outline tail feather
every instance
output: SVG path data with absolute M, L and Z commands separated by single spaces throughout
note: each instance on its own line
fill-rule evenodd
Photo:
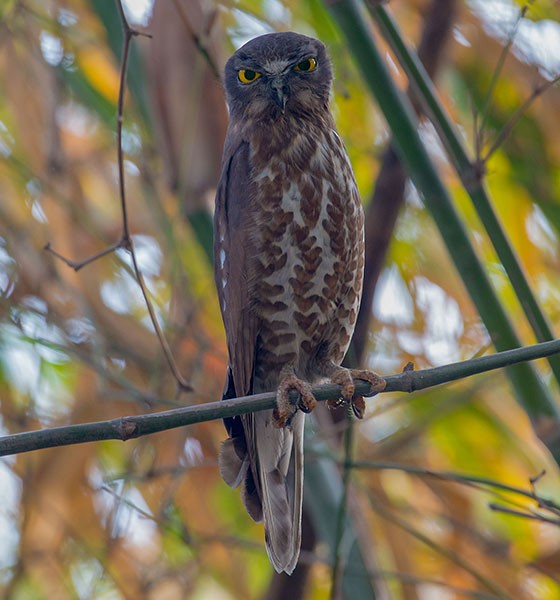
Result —
M 263 494 L 263 509 L 265 528 L 265 540 L 267 552 L 272 563 L 278 572 L 282 572 L 292 559 L 292 522 L 285 477 L 276 469 L 266 473 L 261 473 Z
M 268 555 L 277 572 L 292 573 L 298 561 L 301 539 L 301 520 L 303 485 L 303 437 L 304 417 L 303 413 L 297 413 L 293 418 L 291 428 L 276 428 L 271 421 L 270 415 L 266 411 L 255 416 L 255 435 L 258 454 L 263 514 L 264 518 L 266 547 Z
M 219 455 L 219 468 L 221 476 L 227 485 L 233 488 L 238 487 L 245 478 L 249 465 L 249 458 L 244 437 L 235 437 L 226 439 L 222 444 Z
M 292 573 L 298 561 L 300 551 L 303 484 L 303 442 L 304 414 L 300 412 L 295 414 L 289 427 L 277 428 L 272 422 L 272 411 L 265 411 L 243 416 L 223 419 L 230 438 L 222 443 L 219 456 L 219 467 L 221 476 L 230 487 L 242 486 L 242 500 L 249 515 L 257 522 L 264 521 L 266 549 L 270 560 L 277 572 Z M 228 399 L 236 396 L 232 372 L 229 368 L 223 398 Z
M 301 422 L 301 426 L 293 430 L 293 448 L 292 452 L 293 460 L 293 464 L 290 470 L 293 474 L 293 495 L 297 500 L 292 499 L 293 504 L 292 517 L 292 548 L 291 559 L 285 569 L 286 573 L 291 574 L 296 567 L 299 557 L 301 545 L 302 511 L 303 487 L 304 464 L 303 461 L 303 444 L 305 416 L 300 412 Z
M 263 521 L 263 511 L 261 497 L 255 482 L 252 470 L 250 468 L 247 472 L 242 492 L 242 501 L 249 515 L 254 521 L 259 522 Z

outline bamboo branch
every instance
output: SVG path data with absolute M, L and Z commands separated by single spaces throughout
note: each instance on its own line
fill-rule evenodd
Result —
M 451 257 L 496 348 L 500 350 L 521 345 L 516 329 L 512 324 L 474 248 L 465 225 L 460 217 L 448 191 L 430 158 L 418 132 L 418 125 L 411 105 L 395 84 L 365 17 L 364 10 L 358 0 L 323 0 L 344 34 L 350 50 L 369 90 L 376 99 L 393 133 L 397 152 L 436 223 Z M 506 370 L 517 400 L 527 413 L 538 436 L 560 462 L 560 448 L 556 439 L 552 448 L 548 432 L 555 429 L 560 417 L 560 411 L 549 389 L 531 366 L 527 364 L 520 364 Z M 372 10 L 377 13 L 381 7 L 376 5 Z
M 276 407 L 276 395 L 272 392 L 175 409 L 149 414 L 122 417 L 110 420 L 71 425 L 21 433 L 0 437 L 0 456 L 22 453 L 40 449 L 111 439 L 123 441 L 183 426 L 270 409 Z M 528 346 L 438 367 L 415 371 L 407 365 L 402 373 L 385 377 L 386 387 L 384 392 L 413 392 L 477 374 L 560 353 L 560 339 L 549 342 Z M 340 398 L 340 386 L 331 384 L 315 386 L 313 392 L 318 401 L 333 400 Z M 356 380 L 356 394 L 367 396 L 372 394 L 368 382 Z M 298 399 L 297 394 L 293 393 L 290 398 L 295 405 Z M 559 436 L 558 432 L 552 431 L 554 443 Z
M 352 470 L 351 464 L 353 460 L 353 435 L 354 431 L 352 418 L 350 414 L 347 414 L 347 425 L 344 437 L 344 455 L 343 476 L 342 480 L 343 486 L 339 509 L 337 517 L 333 564 L 331 570 L 331 581 L 330 600 L 336 600 L 341 597 L 342 574 L 346 567 L 347 557 L 342 555 L 342 549 L 345 530 L 345 526 L 348 516 L 348 500 L 349 488 Z
M 388 11 L 382 6 L 369 7 L 370 12 L 385 39 L 392 49 L 407 75 L 424 112 L 430 119 L 435 128 L 446 151 L 472 201 L 473 205 L 508 276 L 537 340 L 541 342 L 553 339 L 555 336 L 546 316 L 541 309 L 524 272 L 520 262 L 505 233 L 492 204 L 482 179 L 487 159 L 502 143 L 533 100 L 551 86 L 557 83 L 557 79 L 539 86 L 514 114 L 502 130 L 482 160 L 477 150 L 476 160 L 471 160 L 460 135 L 438 99 L 437 93 L 429 77 L 418 58 L 405 44 L 400 34 L 396 23 Z M 556 379 L 560 384 L 560 356 L 549 361 Z M 480 138 L 482 125 L 476 125 L 475 140 Z M 479 308 L 480 315 L 484 318 L 483 312 Z

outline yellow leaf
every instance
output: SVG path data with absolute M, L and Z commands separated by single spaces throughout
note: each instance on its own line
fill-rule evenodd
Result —
M 106 52 L 99 48 L 92 46 L 87 46 L 80 51 L 77 57 L 77 61 L 84 75 L 95 89 L 106 98 L 112 102 L 117 103 L 119 84 L 119 75 L 112 62 Z

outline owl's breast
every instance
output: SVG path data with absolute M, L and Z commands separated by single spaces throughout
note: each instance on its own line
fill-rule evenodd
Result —
M 363 272 L 363 215 L 351 167 L 338 136 L 334 132 L 328 136 L 322 135 L 310 149 L 294 148 L 291 155 L 274 155 L 253 172 L 258 248 L 256 260 L 256 304 L 260 325 L 256 365 L 256 375 L 274 387 L 274 379 L 285 364 L 292 363 L 300 376 L 312 381 L 314 377 L 310 367 L 318 353 L 339 364 L 346 351 L 354 328 L 361 292 Z

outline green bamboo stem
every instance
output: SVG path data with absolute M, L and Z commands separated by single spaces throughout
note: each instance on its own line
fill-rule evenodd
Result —
M 337 516 L 343 501 L 344 487 L 340 472 L 334 463 L 326 459 L 320 459 L 305 462 L 304 501 L 318 538 L 330 549 L 329 561 L 332 565 L 336 565 L 336 553 L 338 528 Z M 346 558 L 346 568 L 341 569 L 338 598 L 351 599 L 366 598 L 370 600 L 388 597 L 377 589 L 386 587 L 383 581 L 368 575 L 371 570 L 368 563 L 372 562 L 371 553 L 367 557 L 362 550 L 357 538 L 355 525 L 352 521 L 350 513 L 346 510 L 342 524 L 345 536 Z
M 345 569 L 346 558 L 343 548 L 343 540 L 347 527 L 348 513 L 347 508 L 349 487 L 351 478 L 351 469 L 350 465 L 353 459 L 353 436 L 354 430 L 352 417 L 348 413 L 347 418 L 347 426 L 344 433 L 344 458 L 342 485 L 342 493 L 338 507 L 336 522 L 333 564 L 332 570 L 330 600 L 337 600 L 340 596 L 341 576 Z
M 408 99 L 400 92 L 391 78 L 373 38 L 364 14 L 355 0 L 325 0 L 328 8 L 346 37 L 348 44 L 365 81 L 384 114 L 392 131 L 397 152 L 433 217 L 451 256 L 480 315 L 497 349 L 502 350 L 519 346 L 520 342 L 478 258 L 463 224 L 418 134 L 418 122 Z M 547 417 L 558 419 L 559 411 L 548 391 L 533 368 L 527 364 L 521 364 L 507 369 L 507 373 L 519 402 L 532 420 L 537 436 Z
M 511 246 L 496 214 L 482 180 L 483 165 L 471 160 L 460 135 L 439 101 L 434 87 L 417 55 L 406 46 L 395 22 L 390 13 L 381 5 L 372 6 L 368 4 L 369 11 L 406 73 L 419 101 L 436 129 L 449 157 L 474 205 L 476 211 L 510 280 L 520 304 L 535 335 L 536 340 L 540 342 L 554 339 L 554 334 L 533 293 L 514 250 Z M 560 385 L 560 356 L 549 357 L 549 363 L 556 379 Z

